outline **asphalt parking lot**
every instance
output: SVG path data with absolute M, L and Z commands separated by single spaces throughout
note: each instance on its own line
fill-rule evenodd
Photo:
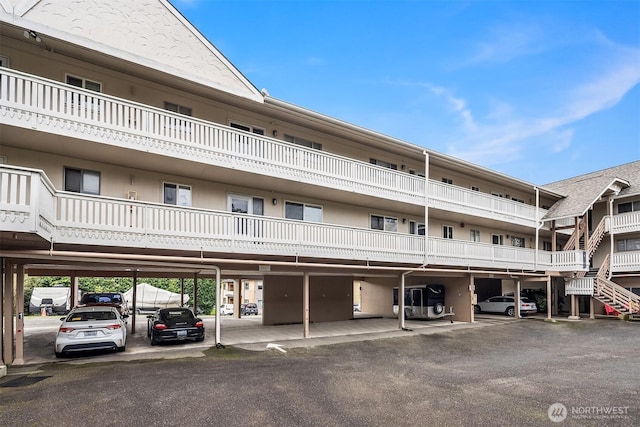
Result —
M 484 327 L 458 329 L 451 328 L 410 335 L 268 351 L 253 351 L 233 346 L 202 351 L 201 357 L 112 362 L 97 357 L 95 363 L 47 363 L 11 368 L 8 375 L 0 380 L 0 425 L 31 426 L 58 424 L 67 426 L 104 425 L 190 425 L 323 426 L 496 425 L 515 426 L 570 425 L 575 426 L 640 425 L 640 391 L 639 324 L 614 320 L 587 320 L 553 323 L 529 319 L 497 323 Z

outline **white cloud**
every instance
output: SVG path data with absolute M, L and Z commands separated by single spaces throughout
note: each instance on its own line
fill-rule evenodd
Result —
M 596 52 L 590 54 L 591 65 L 572 76 L 568 81 L 557 80 L 554 84 L 558 87 L 565 87 L 564 91 L 537 92 L 538 104 L 534 105 L 525 94 L 508 100 L 492 101 L 493 111 L 477 116 L 484 119 L 472 121 L 474 126 L 466 126 L 462 129 L 449 129 L 444 132 L 449 134 L 448 153 L 476 163 L 491 165 L 501 164 L 519 158 L 525 150 L 530 147 L 532 138 L 536 138 L 538 149 L 553 153 L 567 150 L 574 140 L 574 129 L 565 129 L 590 116 L 613 107 L 621 101 L 625 95 L 640 83 L 640 49 L 616 45 L 600 35 L 595 44 L 588 45 Z M 464 117 L 474 117 L 466 104 L 461 101 L 455 111 Z M 459 100 L 448 94 L 446 89 L 440 88 L 434 93 L 446 97 L 448 105 Z M 561 78 L 548 71 L 549 79 Z

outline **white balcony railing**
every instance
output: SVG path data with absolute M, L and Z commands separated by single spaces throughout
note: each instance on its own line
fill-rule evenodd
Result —
M 180 250 L 307 257 L 347 260 L 386 262 L 421 265 L 425 261 L 424 236 L 388 232 L 329 224 L 306 222 L 201 209 L 59 191 L 55 191 L 42 171 L 6 166 L 0 166 L 0 231 L 35 233 L 54 243 L 134 248 L 156 248 Z M 586 269 L 584 251 L 539 252 L 529 249 L 429 237 L 429 264 L 516 270 L 539 270 L 573 271 Z
M 608 224 L 608 231 L 613 234 L 629 233 L 636 232 L 640 232 L 640 212 L 636 211 L 637 212 L 632 212 L 614 215 L 610 217 Z
M 429 207 L 486 217 L 532 227 L 536 227 L 536 219 L 540 220 L 547 211 L 538 207 L 538 217 L 536 218 L 536 207 L 507 199 L 467 189 L 436 181 L 430 179 L 429 186 Z
M 595 277 L 585 277 L 581 278 L 575 278 L 567 280 L 565 284 L 565 295 L 593 295 L 594 291 L 594 283 L 596 279 Z
M 611 259 L 611 264 L 610 268 L 612 272 L 616 273 L 627 272 L 638 272 L 640 269 L 640 251 L 631 251 L 627 252 L 620 252 L 614 253 Z
M 15 126 L 146 152 L 229 168 L 366 195 L 422 206 L 425 198 L 425 178 L 324 152 L 290 144 L 264 136 L 248 133 L 213 123 L 103 94 L 90 91 L 5 68 L 0 68 L 0 124 Z M 536 217 L 536 207 L 435 181 L 429 181 L 429 207 L 535 227 L 537 218 L 542 218 L 546 211 L 541 209 Z

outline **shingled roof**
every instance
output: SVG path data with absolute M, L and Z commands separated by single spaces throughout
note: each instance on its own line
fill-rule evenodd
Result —
M 614 194 L 617 198 L 640 195 L 640 161 L 633 162 L 598 171 L 548 184 L 543 187 L 567 196 L 556 202 L 546 214 L 543 220 L 549 220 L 582 216 L 589 210 L 591 206 L 603 196 Z

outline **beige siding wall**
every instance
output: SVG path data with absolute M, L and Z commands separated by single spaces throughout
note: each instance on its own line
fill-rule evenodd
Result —
M 353 281 L 351 277 L 341 277 L 311 276 L 309 281 L 310 317 L 310 322 L 321 322 L 347 320 L 353 318 L 352 303 Z M 263 325 L 273 325 L 303 322 L 303 276 L 266 276 L 264 280 L 264 298 Z

